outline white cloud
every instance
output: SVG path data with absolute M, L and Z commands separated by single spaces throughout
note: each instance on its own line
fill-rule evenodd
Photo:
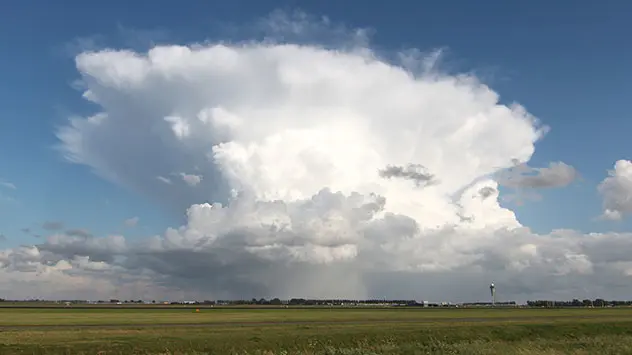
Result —
M 10 189 L 14 189 L 13 190 L 17 189 L 16 185 L 10 182 L 6 181 L 4 181 L 0 180 L 0 186 Z
M 157 176 L 156 179 L 159 179 L 157 180 L 161 181 L 166 184 L 172 184 L 172 181 L 168 178 L 161 176 Z
M 5 250 L 0 256 L 5 274 L 16 280 L 20 273 L 39 273 L 42 280 L 65 280 L 67 287 L 80 283 L 97 282 L 103 287 L 103 292 L 85 293 L 109 298 L 113 289 L 118 289 L 123 298 L 140 298 L 143 291 L 148 298 L 179 297 L 179 290 L 186 290 L 186 296 L 203 298 L 292 296 L 331 297 L 405 297 L 459 300 L 486 300 L 488 281 L 494 279 L 503 298 L 518 299 L 558 296 L 566 298 L 593 295 L 624 298 L 629 291 L 628 278 L 632 270 L 628 241 L 632 234 L 583 234 L 570 230 L 557 230 L 545 235 L 538 235 L 523 227 L 484 226 L 476 222 L 485 217 L 485 208 L 475 212 L 474 204 L 494 203 L 492 197 L 472 203 L 473 221 L 459 225 L 426 230 L 408 216 L 384 213 L 386 200 L 378 196 L 348 195 L 324 190 L 309 199 L 290 202 L 257 200 L 252 196 L 241 196 L 226 207 L 206 204 L 192 206 L 188 211 L 188 223 L 180 228 L 168 230 L 162 235 L 130 243 L 118 235 L 103 238 L 54 235 L 36 247 Z M 475 194 L 480 186 L 468 190 L 466 195 Z M 14 288 L 11 295 L 17 295 L 24 289 Z M 57 285 L 59 292 L 71 293 Z
M 124 222 L 125 226 L 130 227 L 134 227 L 138 224 L 139 220 L 139 217 L 131 217 L 133 218 L 126 219 Z
M 628 160 L 620 160 L 615 163 L 614 170 L 608 172 L 609 176 L 607 177 L 599 184 L 598 189 L 603 198 L 603 213 L 602 218 L 612 220 L 621 220 L 626 215 L 632 213 L 632 162 Z
M 115 288 L 124 297 L 140 298 L 142 294 L 214 298 L 285 297 L 385 297 L 466 300 L 487 299 L 487 282 L 495 280 L 500 298 L 576 297 L 584 287 L 603 296 L 627 298 L 632 261 L 627 234 L 583 234 L 567 229 L 540 235 L 521 225 L 512 211 L 499 205 L 497 172 L 528 162 L 534 152 L 534 144 L 547 131 L 521 105 L 500 105 L 497 94 L 471 76 L 428 72 L 438 58 L 405 55 L 406 68 L 423 68 L 415 73 L 379 58 L 361 41 L 334 50 L 313 45 L 280 44 L 270 40 L 262 42 L 153 47 L 148 53 L 107 50 L 82 53 L 75 58 L 86 89 L 84 97 L 100 105 L 102 111 L 90 118 L 75 118 L 57 133 L 63 154 L 72 162 L 87 165 L 102 177 L 155 199 L 178 215 L 187 210 L 187 222 L 160 235 L 133 242 L 117 235 L 103 238 L 57 234 L 38 246 L 6 250 L 0 254 L 1 280 L 20 280 L 20 274 L 45 274 L 41 282 L 56 282 L 48 294 L 59 295 L 75 288 L 84 294 L 110 296 Z M 164 176 L 196 171 L 195 187 L 174 183 Z M 300 22 L 295 28 L 284 22 L 278 28 L 293 27 L 292 34 L 302 36 L 312 28 Z M 543 174 L 540 179 L 560 181 L 569 174 Z M 26 286 L 12 289 L 15 295 L 31 292 Z M 546 169 L 567 172 L 562 165 Z
M 571 166 L 562 162 L 551 162 L 548 167 L 540 168 L 533 168 L 524 163 L 518 165 L 498 175 L 497 180 L 501 185 L 513 188 L 555 188 L 564 187 L 575 181 L 579 176 L 578 172 Z
M 202 176 L 200 175 L 182 173 L 180 175 L 183 181 L 192 187 L 198 185 L 202 180 Z
M 512 201 L 521 206 L 526 200 L 539 201 L 543 197 L 537 193 L 538 190 L 543 189 L 561 188 L 569 185 L 579 178 L 579 174 L 574 167 L 562 162 L 551 162 L 548 167 L 536 168 L 530 166 L 526 163 L 515 160 L 514 162 L 515 166 L 495 174 L 495 178 L 499 185 L 513 189 L 512 193 L 502 196 L 504 201 Z

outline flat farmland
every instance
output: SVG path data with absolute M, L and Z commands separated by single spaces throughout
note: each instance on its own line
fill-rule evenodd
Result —
M 294 354 L 632 354 L 632 308 L 560 309 L 420 309 L 416 308 L 384 309 L 309 308 L 269 309 L 202 308 L 172 307 L 161 309 L 149 307 L 130 308 L 116 307 L 105 308 L 72 307 L 68 308 L 0 308 L 0 354 Z
M 210 308 L 172 307 L 156 309 L 149 307 L 127 308 L 93 308 L 89 307 L 67 308 L 10 308 L 0 309 L 0 328 L 15 327 L 53 327 L 102 326 L 112 327 L 125 326 L 167 326 L 171 327 L 205 325 L 213 326 L 230 325 L 270 325 L 290 323 L 297 324 L 372 323 L 380 322 L 385 323 L 395 322 L 419 323 L 470 322 L 500 323 L 523 322 L 556 322 L 584 320 L 632 321 L 632 308 L 568 309 L 432 309 L 407 308 L 395 309 L 390 308 L 376 309 L 330 308 L 291 308 L 287 309 L 275 308 L 264 309 L 232 308 Z

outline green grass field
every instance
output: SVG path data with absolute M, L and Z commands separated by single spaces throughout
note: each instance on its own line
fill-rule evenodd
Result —
M 200 308 L 199 312 L 189 308 L 155 309 L 96 309 L 84 308 L 36 309 L 0 308 L 0 354 L 267 354 L 571 354 L 632 354 L 632 308 L 582 309 L 323 309 L 220 309 Z

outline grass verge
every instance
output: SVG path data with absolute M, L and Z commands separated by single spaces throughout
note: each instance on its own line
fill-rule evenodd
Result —
M 245 325 L 233 322 L 211 327 L 195 325 L 184 327 L 177 324 L 153 327 L 131 325 L 124 329 L 115 327 L 79 327 L 58 329 L 51 327 L 44 329 L 18 327 L 4 328 L 0 334 L 0 354 L 39 354 L 43 355 L 74 354 L 126 355 L 131 354 L 193 354 L 245 354 L 270 355 L 291 354 L 322 355 L 345 354 L 524 354 L 632 354 L 632 319 L 626 320 L 620 317 L 614 321 L 605 313 L 601 319 L 581 319 L 550 320 L 543 316 L 526 321 L 510 321 L 498 313 L 497 322 L 479 322 L 455 321 L 448 318 L 420 323 L 405 321 L 408 314 L 401 313 L 402 322 L 381 323 L 371 322 L 375 315 L 339 315 L 345 311 L 332 318 L 326 316 L 334 313 L 308 314 L 319 320 L 334 319 L 328 324 L 289 324 Z M 366 319 L 357 323 L 336 323 L 336 319 Z M 64 315 L 72 315 L 74 311 L 56 312 L 60 323 L 64 323 Z M 261 314 L 255 312 L 251 319 L 261 319 Z M 158 313 L 152 316 L 163 323 Z M 119 314 L 122 324 L 128 319 Z M 220 313 L 215 313 L 214 318 L 221 318 Z M 243 311 L 243 319 L 248 311 Z

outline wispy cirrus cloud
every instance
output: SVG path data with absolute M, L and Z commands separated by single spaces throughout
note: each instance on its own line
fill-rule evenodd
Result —
M 4 180 L 0 180 L 0 186 L 6 188 L 14 190 L 18 189 L 17 188 L 15 184 Z

